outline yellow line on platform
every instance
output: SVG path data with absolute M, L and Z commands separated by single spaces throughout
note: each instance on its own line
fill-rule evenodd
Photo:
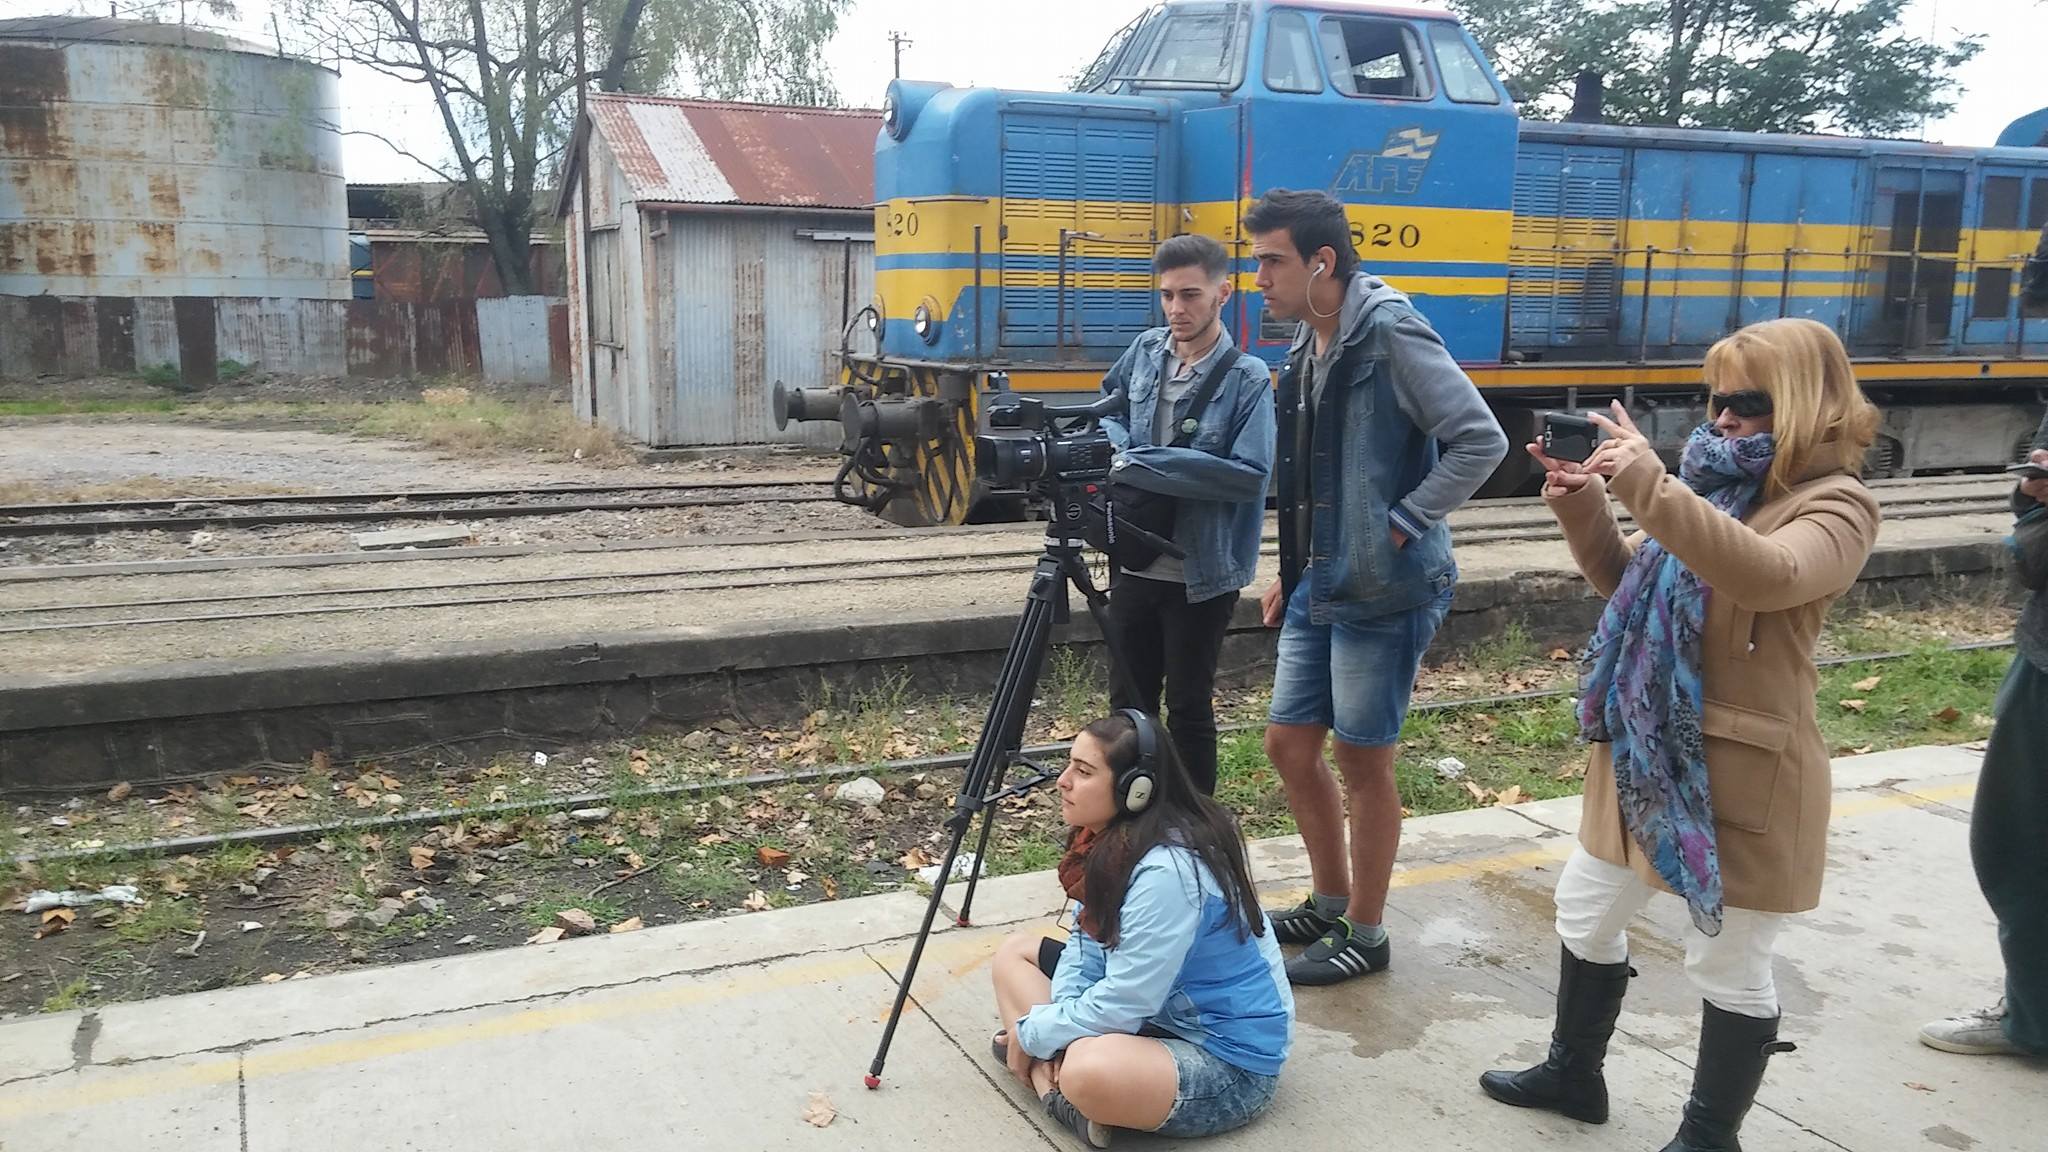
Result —
M 874 974 L 876 965 L 862 949 L 826 959 L 786 963 L 724 977 L 638 991 L 602 999 L 605 989 L 565 991 L 563 997 L 582 997 L 569 1002 L 367 1036 L 343 1037 L 289 1049 L 290 1040 L 270 1041 L 241 1057 L 221 1057 L 181 1067 L 162 1067 L 159 1060 L 125 1073 L 117 1066 L 92 1066 L 77 1074 L 119 1077 L 98 1083 L 63 1088 L 55 1077 L 19 1082 L 0 1097 L 0 1122 L 151 1096 L 349 1065 L 484 1041 L 500 1040 L 682 1007 Z M 1543 847 L 1470 860 L 1429 863 L 1396 871 L 1391 886 L 1401 889 L 1529 869 L 1567 857 L 1576 838 L 1561 838 Z M 1834 806 L 1835 819 L 1903 808 L 1923 808 L 1967 797 L 1975 791 L 1973 782 L 1940 786 L 1915 794 L 1895 793 L 1854 796 Z M 993 933 L 937 936 L 927 948 L 926 964 L 965 971 L 994 951 L 998 941 Z M 1295 903 L 1302 897 L 1300 892 L 1266 894 L 1276 902 Z M 489 1014 L 492 1005 L 457 1010 Z

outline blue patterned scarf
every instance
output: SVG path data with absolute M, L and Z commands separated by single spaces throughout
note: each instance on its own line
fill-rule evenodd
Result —
M 1694 923 L 1707 935 L 1719 935 L 1723 912 L 1723 892 L 1701 728 L 1701 636 L 1708 588 L 1657 541 L 1646 538 L 1633 554 L 1586 651 L 1579 707 L 1580 730 L 1587 741 L 1610 743 L 1621 813 L 1626 827 L 1666 884 L 1687 902 Z M 1774 458 L 1775 444 L 1769 433 L 1738 439 L 1724 438 L 1707 424 L 1694 431 L 1683 452 L 1680 478 L 1722 511 L 1741 520 L 1755 503 Z

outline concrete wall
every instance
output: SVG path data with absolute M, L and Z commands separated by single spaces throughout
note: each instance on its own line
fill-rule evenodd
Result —
M 184 384 L 196 387 L 217 381 L 221 365 L 231 360 L 248 370 L 329 377 L 403 378 L 415 376 L 452 376 L 528 384 L 566 383 L 569 379 L 567 305 L 561 298 L 507 297 L 440 304 L 277 298 L 0 296 L 0 377 L 20 379 L 149 373 L 173 366 Z

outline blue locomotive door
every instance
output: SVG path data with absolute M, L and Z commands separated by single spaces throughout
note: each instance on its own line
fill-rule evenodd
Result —
M 2020 345 L 2023 318 L 2019 292 L 2025 262 L 2033 254 L 2041 228 L 2048 223 L 2048 177 L 2023 168 L 1988 167 L 1984 170 L 1970 246 L 1963 343 L 1989 350 L 2012 349 Z M 2027 343 L 2037 343 L 2048 337 L 2048 315 L 2025 318 Z
M 1873 245 L 1864 273 L 1857 329 L 1858 342 L 1864 350 L 1908 353 L 1944 350 L 1952 341 L 1962 234 L 1965 173 L 1961 168 L 1914 164 L 1883 164 L 1878 168 L 1869 221 Z
M 1000 322 L 1001 343 L 1007 347 L 1060 349 L 1082 359 L 1112 359 L 1153 321 L 1150 257 L 1157 242 L 1162 166 L 1159 115 L 1134 109 L 1090 108 L 1067 112 L 1046 104 L 1043 110 L 1005 112 L 1002 121 L 1002 276 Z

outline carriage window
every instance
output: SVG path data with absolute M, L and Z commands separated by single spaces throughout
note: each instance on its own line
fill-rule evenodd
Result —
M 1426 99 L 1432 94 L 1416 37 L 1408 25 L 1380 19 L 1331 16 L 1323 19 L 1321 26 L 1322 51 L 1334 84 L 1345 95 L 1373 98 Z
M 1294 12 L 1279 12 L 1272 17 L 1269 26 L 1265 73 L 1266 86 L 1274 92 L 1321 93 L 1324 87 L 1316 58 L 1315 44 L 1304 15 Z
M 2000 230 L 2014 230 L 2020 227 L 2022 182 L 2017 176 L 1990 176 L 1984 180 L 1981 228 Z
M 1434 24 L 1430 32 L 1431 44 L 1446 93 L 1454 102 L 1498 105 L 1499 96 L 1484 66 L 1457 28 L 1445 24 Z
M 2026 226 L 2027 230 L 2037 232 L 2048 226 L 2048 177 L 2037 177 L 2030 181 L 2030 200 Z

